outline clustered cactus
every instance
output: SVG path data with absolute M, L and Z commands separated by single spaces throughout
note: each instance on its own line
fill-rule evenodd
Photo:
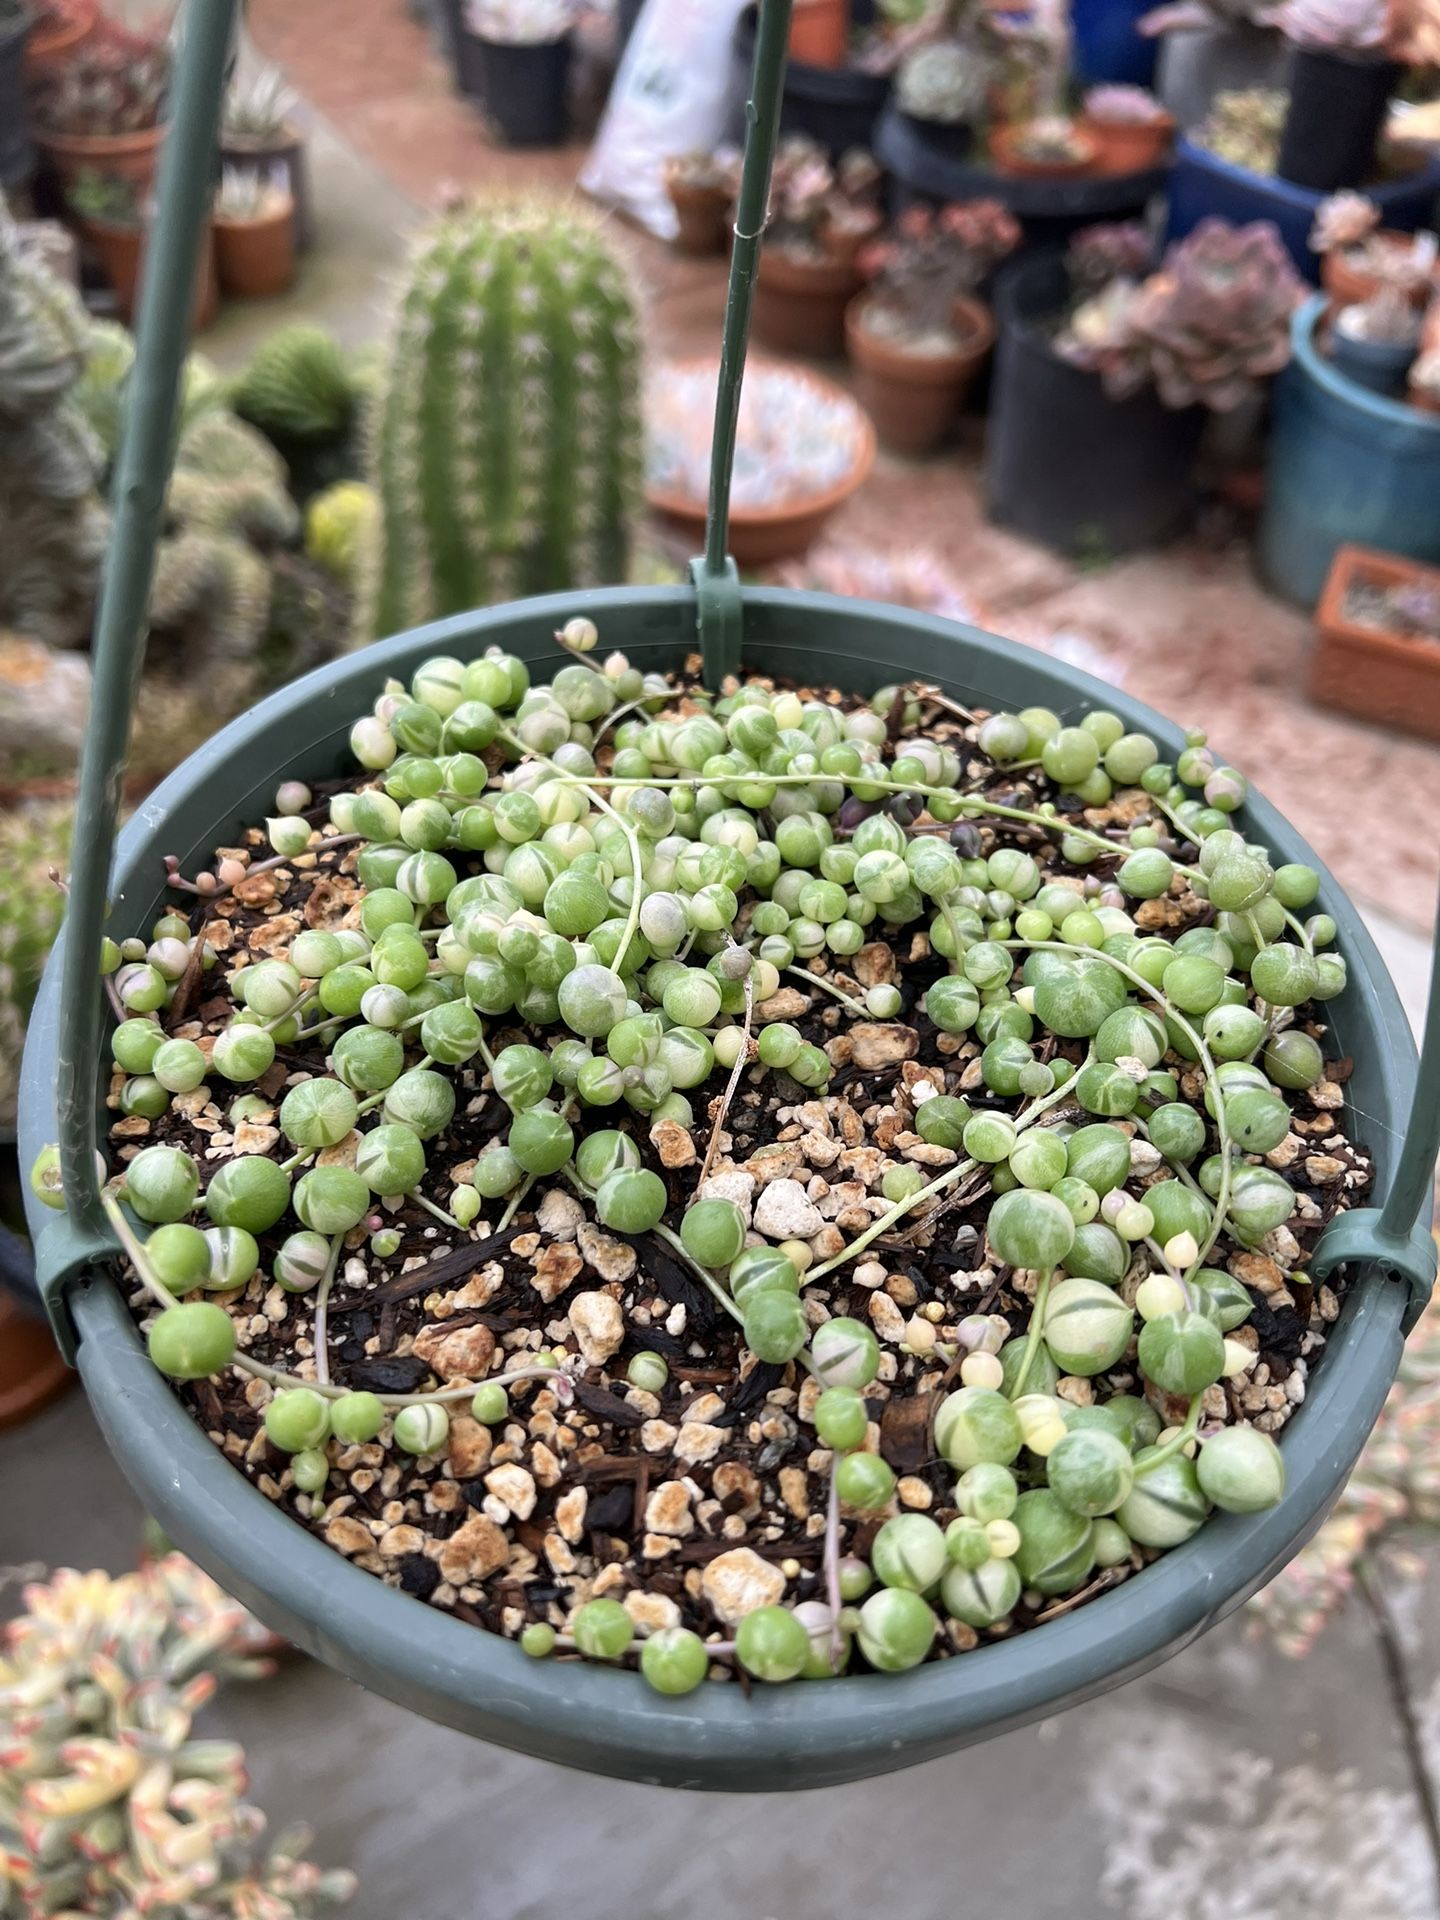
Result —
M 67 1571 L 25 1590 L 26 1613 L 7 1627 L 0 1643 L 0 1915 L 6 1920 L 79 1920 L 83 1914 L 130 1920 L 307 1920 L 348 1900 L 355 1889 L 353 1874 L 322 1870 L 299 1857 L 310 1836 L 300 1827 L 284 1833 L 266 1857 L 255 1857 L 265 1816 L 239 1799 L 246 1782 L 243 1751 L 234 1742 L 192 1738 L 192 1719 L 225 1679 L 259 1677 L 269 1668 L 254 1657 L 260 1630 L 206 1575 L 174 1554 L 125 1577 Z
M 39 804 L 0 811 L 0 1131 L 10 1131 L 15 1124 L 19 1066 L 27 1019 L 48 953 L 60 925 L 64 898 L 50 871 L 67 864 L 71 826 L 69 807 Z
M 1289 321 L 1304 292 L 1274 227 L 1261 221 L 1237 229 L 1211 218 L 1168 250 L 1159 269 L 1143 281 L 1114 280 L 1072 314 L 1057 344 L 1062 356 L 1101 375 L 1108 393 L 1119 400 L 1152 384 L 1164 404 L 1174 409 L 1200 404 L 1216 411 L 1230 411 L 1256 390 L 1256 383 L 1284 367 L 1290 354 Z
M 579 209 L 519 202 L 497 208 L 455 211 L 424 239 L 403 295 L 374 432 L 370 473 L 381 501 L 380 537 L 363 598 L 363 631 L 382 634 L 492 602 L 623 579 L 643 468 L 637 314 L 624 272 L 595 217 Z
M 73 396 L 87 353 L 87 322 L 75 296 L 54 275 L 26 255 L 13 222 L 0 203 L 0 623 L 52 645 L 69 646 L 87 639 L 107 522 L 96 488 L 98 449 Z

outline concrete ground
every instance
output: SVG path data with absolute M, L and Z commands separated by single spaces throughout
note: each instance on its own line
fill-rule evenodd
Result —
M 451 1920 L 465 1912 L 493 1920 L 731 1920 L 846 1920 L 885 1906 L 906 1920 L 944 1913 L 1194 1920 L 1440 1920 L 1432 1774 L 1440 1765 L 1440 1639 L 1425 1579 L 1398 1592 L 1393 1617 L 1353 1601 L 1303 1662 L 1284 1658 L 1243 1619 L 1229 1622 L 1157 1673 L 1074 1712 L 918 1770 L 811 1797 L 712 1801 L 565 1773 L 434 1728 L 298 1658 L 267 1683 L 223 1695 L 207 1722 L 248 1745 L 256 1799 L 277 1823 L 302 1814 L 317 1827 L 316 1857 L 358 1870 L 357 1920 Z M 1440 812 L 1440 753 L 1295 706 L 1309 623 L 1255 591 L 1241 553 L 1197 548 L 1084 574 L 985 525 L 972 454 L 917 468 L 886 461 L 841 528 L 842 544 L 894 545 L 896 527 L 944 552 L 983 618 L 1037 646 L 1069 650 L 1182 718 L 1199 718 L 1313 839 L 1363 901 L 1389 903 L 1366 913 L 1417 1027 L 1423 1007 Z M 364 34 L 354 32 L 353 0 L 253 0 L 253 29 L 326 111 L 308 109 L 323 241 L 287 300 L 229 309 L 203 348 L 232 366 L 275 321 L 303 313 L 359 343 L 380 331 L 389 275 L 441 178 L 489 183 L 516 170 L 486 147 L 397 0 L 372 0 Z M 133 1565 L 142 1517 L 77 1394 L 25 1429 L 0 1437 L 0 1567 Z M 672 348 L 716 325 L 719 279 L 634 241 L 657 340 Z M 557 186 L 574 174 L 574 155 L 549 162 Z M 15 1604 L 13 1581 L 0 1588 L 0 1612 Z

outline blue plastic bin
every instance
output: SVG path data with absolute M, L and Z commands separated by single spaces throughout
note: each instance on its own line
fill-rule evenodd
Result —
M 1152 86 L 1157 56 L 1157 42 L 1138 35 L 1134 23 L 1153 6 L 1155 0 L 1072 0 L 1073 67 L 1077 78 L 1086 86 L 1108 83 Z
M 1185 138 L 1178 144 L 1171 176 L 1166 241 L 1182 238 L 1209 215 L 1237 224 L 1266 219 L 1275 223 L 1298 271 L 1313 283 L 1319 282 L 1319 261 L 1307 245 L 1316 207 L 1328 196 L 1271 176 L 1261 175 L 1225 161 Z M 1381 207 L 1383 226 L 1410 232 L 1431 224 L 1440 192 L 1440 159 L 1438 155 L 1410 175 L 1366 187 L 1365 194 Z
M 1307 608 L 1318 603 L 1336 548 L 1349 541 L 1427 562 L 1440 562 L 1440 417 L 1369 391 L 1343 375 L 1316 350 L 1315 332 L 1327 301 L 1318 295 L 1298 310 L 1292 326 L 1292 362 L 1276 383 L 1265 508 L 1260 530 L 1258 560 L 1262 577 L 1273 590 Z

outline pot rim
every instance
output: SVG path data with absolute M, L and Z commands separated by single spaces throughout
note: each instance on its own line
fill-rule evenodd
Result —
M 143 152 L 147 147 L 158 146 L 164 139 L 170 122 L 162 121 L 153 127 L 116 135 L 91 135 L 67 134 L 37 124 L 34 136 L 38 145 L 55 153 L 79 159 L 99 160 Z
M 1329 308 L 1329 295 L 1323 291 L 1310 297 L 1296 311 L 1291 323 L 1292 369 L 1304 375 L 1331 400 L 1370 417 L 1375 424 L 1403 432 L 1410 443 L 1440 447 L 1440 414 L 1429 414 L 1404 400 L 1392 399 L 1362 387 L 1339 372 L 1318 350 L 1317 331 Z M 1369 343 L 1347 342 L 1361 347 Z M 1424 436 L 1423 441 L 1416 441 L 1414 436 Z
M 943 354 L 915 354 L 891 342 L 877 339 L 862 325 L 867 305 L 878 300 L 875 290 L 867 288 L 855 296 L 846 308 L 847 344 L 852 357 L 872 372 L 913 385 L 943 384 L 962 375 L 993 347 L 997 332 L 994 317 L 986 303 L 970 295 L 958 296 L 953 311 L 968 321 L 971 329 L 963 344 Z
M 212 226 L 216 236 L 229 232 L 253 233 L 282 230 L 293 219 L 296 211 L 293 197 L 287 190 L 283 207 L 272 213 L 248 218 L 231 217 L 216 213 L 212 216 Z
M 555 1761 L 659 1784 L 747 1791 L 827 1785 L 918 1762 L 1089 1698 L 1158 1663 L 1267 1581 L 1320 1522 L 1380 1409 L 1398 1363 L 1407 1290 L 1368 1265 L 1355 1282 L 1308 1393 L 1282 1438 L 1291 1480 L 1283 1503 L 1260 1516 L 1216 1515 L 1193 1538 L 1115 1589 L 1031 1632 L 899 1675 L 853 1676 L 822 1685 L 759 1689 L 747 1700 L 739 1686 L 707 1686 L 680 1700 L 656 1696 L 638 1676 L 579 1663 L 532 1662 L 512 1643 L 443 1614 L 353 1566 L 254 1489 L 212 1443 L 147 1360 L 118 1284 L 90 1273 L 67 1296 L 80 1338 L 78 1365 L 103 1429 L 158 1521 L 199 1561 L 281 1633 L 376 1691 L 452 1726 Z M 155 856 L 175 822 L 216 819 L 210 780 L 227 773 L 238 804 L 249 809 L 269 783 L 262 745 L 273 724 L 303 713 L 313 752 L 340 748 L 358 688 L 434 653 L 501 642 L 529 649 L 573 615 L 637 617 L 630 646 L 683 654 L 696 605 L 690 588 L 618 589 L 551 596 L 447 619 L 322 666 L 239 717 L 177 769 L 126 826 L 118 843 L 117 896 L 124 907 L 128 869 Z M 945 648 L 943 681 L 1026 680 L 1052 702 L 1106 704 L 1174 752 L 1181 730 L 1131 697 L 1066 664 L 957 622 L 838 596 L 746 588 L 751 625 L 782 653 L 804 634 L 828 681 L 866 685 L 893 664 L 875 659 L 877 625 L 887 628 L 902 658 Z M 1323 890 L 1355 962 L 1345 1000 L 1372 1046 L 1379 1082 L 1398 1113 L 1413 1089 L 1416 1050 L 1393 986 L 1359 917 L 1319 861 Z M 63 931 L 38 996 L 21 1088 L 22 1150 L 28 1159 L 53 1123 Z M 1293 859 L 1314 855 L 1259 794 L 1245 808 L 1251 827 Z M 59 1217 L 34 1204 L 30 1220 L 41 1241 Z

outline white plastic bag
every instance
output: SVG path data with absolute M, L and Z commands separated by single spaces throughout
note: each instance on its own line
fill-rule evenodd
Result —
M 595 144 L 580 177 L 580 186 L 596 198 L 629 214 L 661 238 L 672 239 L 678 224 L 663 181 L 668 158 L 714 147 L 725 130 L 732 73 L 731 43 L 744 0 L 646 0 L 616 77 Z

